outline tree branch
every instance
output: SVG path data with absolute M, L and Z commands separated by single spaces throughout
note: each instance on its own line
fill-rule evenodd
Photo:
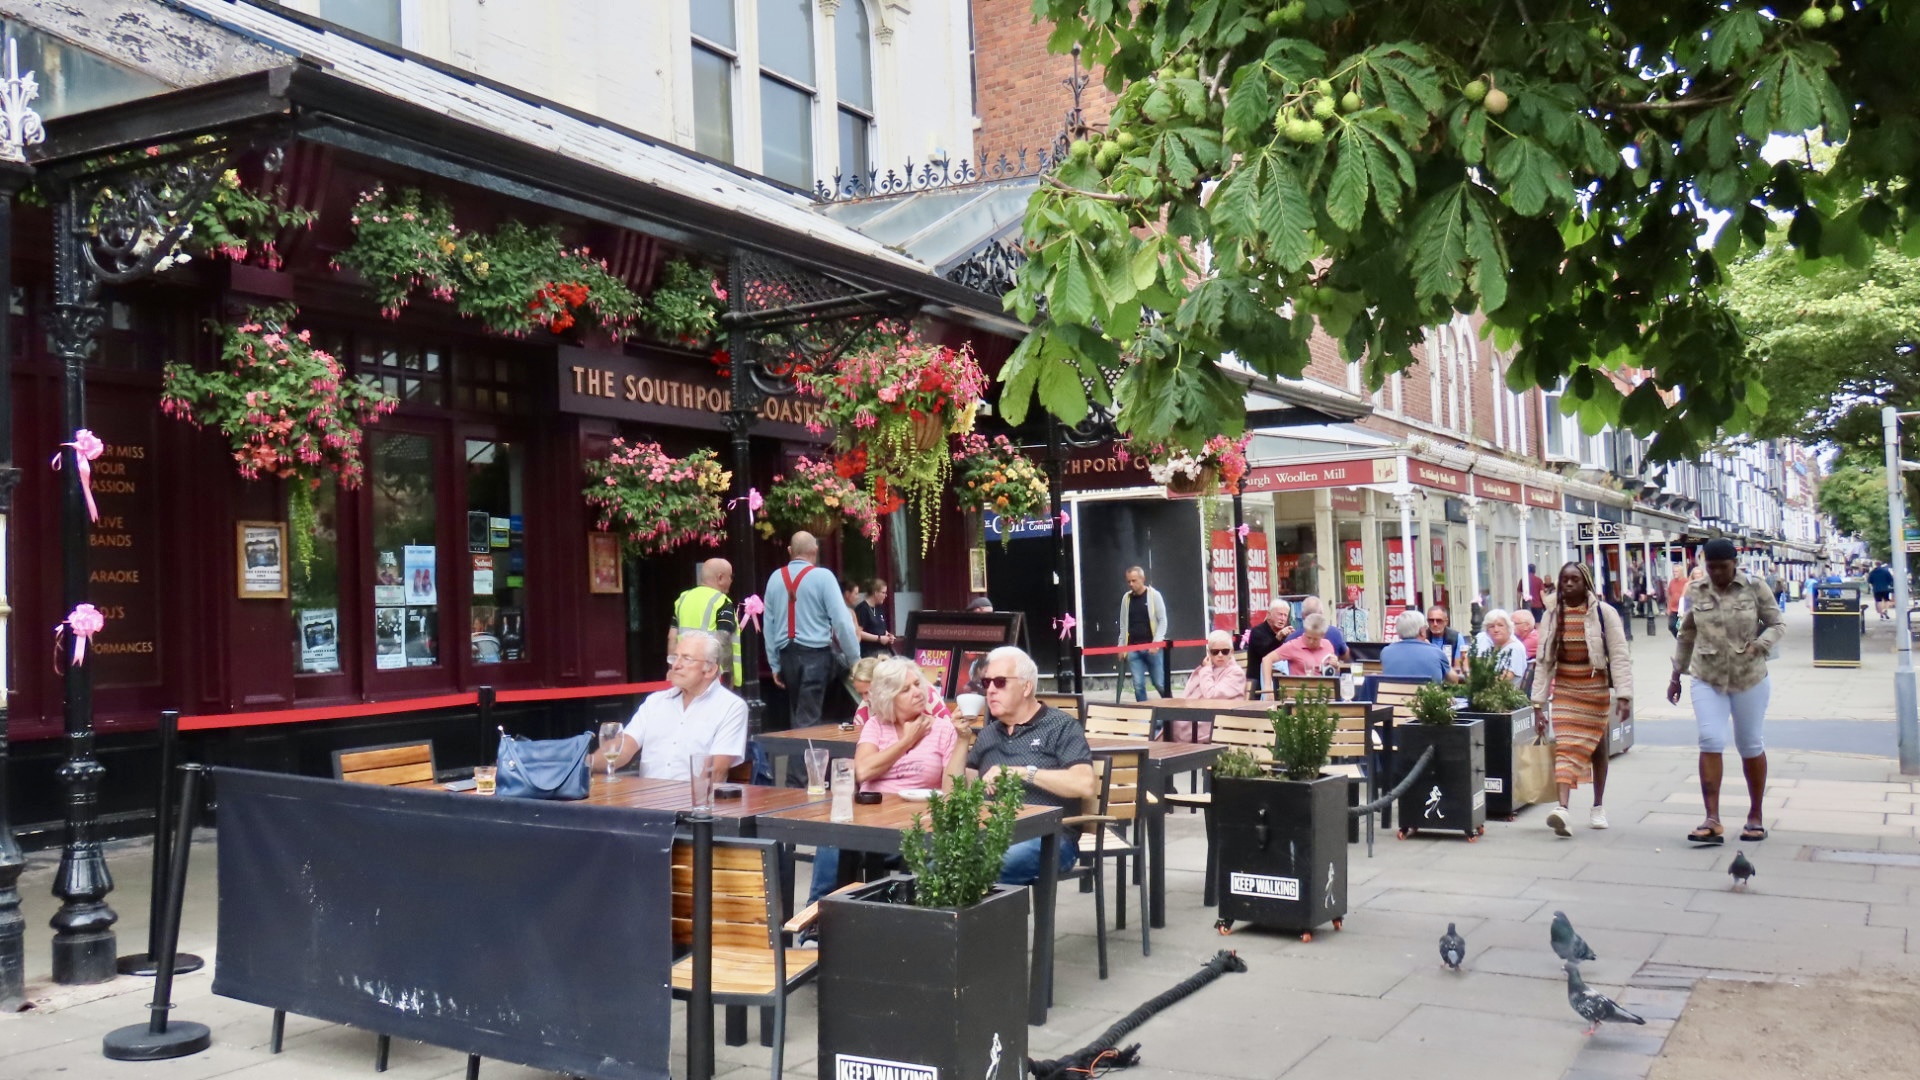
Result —
M 1728 103 L 1735 99 L 1730 95 L 1714 97 L 1670 99 L 1648 102 L 1607 102 L 1609 108 L 1615 111 L 1641 111 L 1689 109 L 1706 108 Z
M 1043 174 L 1042 179 L 1046 185 L 1070 194 L 1117 205 L 1134 205 L 1138 200 L 1131 196 L 1118 193 L 1095 192 L 1077 188 L 1062 181 L 1050 174 Z

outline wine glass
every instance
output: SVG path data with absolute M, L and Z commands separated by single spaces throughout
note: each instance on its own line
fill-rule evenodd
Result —
M 623 725 L 616 721 L 603 723 L 600 727 L 599 732 L 600 747 L 605 758 L 608 778 L 611 782 L 614 776 L 614 766 L 617 759 L 624 731 Z

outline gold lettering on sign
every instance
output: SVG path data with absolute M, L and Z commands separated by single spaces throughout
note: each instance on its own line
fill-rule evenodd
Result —
M 91 572 L 89 579 L 91 583 L 135 584 L 139 584 L 141 579 L 140 570 L 96 570 Z

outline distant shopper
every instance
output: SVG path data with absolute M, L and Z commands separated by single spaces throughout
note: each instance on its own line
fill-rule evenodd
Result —
M 1522 606 L 1531 612 L 1534 620 L 1537 624 L 1544 612 L 1545 603 L 1543 594 L 1544 582 L 1537 572 L 1535 564 L 1528 563 L 1526 577 L 1517 587 Z
M 1247 679 L 1244 671 L 1232 662 L 1233 642 L 1232 635 L 1224 630 L 1214 630 L 1207 637 L 1208 658 L 1189 675 L 1183 690 L 1183 697 L 1189 699 L 1218 700 L 1241 700 L 1247 697 Z
M 819 550 L 818 540 L 806 531 L 794 532 L 789 546 L 790 562 L 770 576 L 764 591 L 765 646 L 775 685 L 787 690 L 790 728 L 808 727 L 819 723 L 826 689 L 834 679 L 836 655 L 849 669 L 859 661 L 855 623 L 833 571 L 818 566 Z
M 1246 672 L 1251 690 L 1256 693 L 1265 685 L 1262 680 L 1265 658 L 1282 644 L 1292 633 L 1291 605 L 1286 599 L 1275 598 L 1272 602 L 1266 619 L 1251 628 L 1248 636 Z
M 889 628 L 886 604 L 890 588 L 886 580 L 874 579 L 866 583 L 866 598 L 855 605 L 853 610 L 862 656 L 888 657 L 894 655 L 895 636 Z
M 1738 571 L 1736 546 L 1724 539 L 1709 541 L 1705 549 L 1706 581 L 1691 584 L 1688 591 L 1688 608 L 1678 638 L 1667 699 L 1675 705 L 1680 701 L 1683 670 L 1692 673 L 1692 704 L 1697 723 L 1700 753 L 1698 767 L 1706 820 L 1686 837 L 1696 844 L 1720 844 L 1724 839 L 1719 797 L 1729 725 L 1740 756 L 1751 803 L 1740 837 L 1744 842 L 1767 839 L 1762 806 L 1767 778 L 1763 725 L 1771 690 L 1766 664 L 1771 648 L 1785 636 L 1784 621 L 1767 585 Z
M 1868 574 L 1867 578 L 1879 617 L 1883 620 L 1890 620 L 1895 597 L 1895 579 L 1891 568 L 1883 562 L 1877 562 Z
M 976 595 L 968 602 L 966 610 L 971 613 L 990 613 L 994 611 L 993 603 L 990 597 L 983 595 Z
M 1407 610 L 1400 615 L 1396 623 L 1397 640 L 1384 646 L 1380 653 L 1381 675 L 1402 678 L 1422 678 L 1432 682 L 1454 681 L 1456 677 L 1444 651 L 1421 636 L 1427 625 L 1425 617 L 1419 611 Z
M 1584 562 L 1566 562 L 1557 576 L 1557 600 L 1541 627 L 1541 645 L 1533 685 L 1537 731 L 1546 732 L 1550 710 L 1554 736 L 1559 805 L 1547 815 L 1546 824 L 1562 837 L 1569 836 L 1568 808 L 1571 792 L 1583 781 L 1591 779 L 1595 797 L 1589 823 L 1594 830 L 1609 828 L 1603 805 L 1608 763 L 1608 738 L 1611 722 L 1631 717 L 1632 671 L 1629 647 L 1620 613 L 1602 601 L 1594 589 L 1591 571 Z
M 1688 579 L 1682 567 L 1676 566 L 1671 569 L 1666 588 L 1669 633 L 1677 639 L 1680 627 L 1683 601 L 1687 589 Z
M 1154 687 L 1162 699 L 1170 697 L 1165 643 L 1168 639 L 1168 618 L 1164 599 L 1158 590 L 1149 586 L 1143 568 L 1134 565 L 1125 572 L 1127 590 L 1121 597 L 1118 642 L 1120 646 L 1154 644 L 1162 647 L 1126 652 L 1137 701 L 1145 701 L 1147 676 L 1151 674 Z

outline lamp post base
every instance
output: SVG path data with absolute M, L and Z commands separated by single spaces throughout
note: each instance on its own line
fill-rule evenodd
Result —
M 57 935 L 52 948 L 52 980 L 59 985 L 81 985 L 105 982 L 116 977 L 117 935 L 111 930 L 90 933 Z
M 111 1060 L 139 1061 L 167 1060 L 191 1055 L 208 1049 L 211 1043 L 210 1029 L 205 1025 L 188 1021 L 177 1021 L 169 1024 L 165 1031 L 153 1032 L 149 1023 L 138 1024 L 116 1029 L 103 1038 L 103 1054 Z
M 159 967 L 147 952 L 120 957 L 116 963 L 117 974 L 147 977 L 158 975 Z M 177 953 L 173 969 L 175 975 L 190 973 L 201 969 L 205 964 L 204 958 L 190 953 Z

